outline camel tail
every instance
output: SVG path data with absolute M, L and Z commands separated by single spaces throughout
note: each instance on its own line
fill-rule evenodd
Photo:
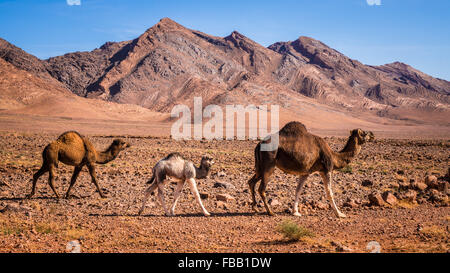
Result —
M 261 173 L 261 163 L 260 154 L 261 144 L 259 143 L 256 147 L 254 152 L 255 156 L 255 177 L 258 178 L 260 177 Z
M 148 180 L 146 184 L 153 184 L 155 180 L 155 175 L 153 175 L 150 180 Z
M 53 163 L 56 168 L 58 168 L 58 160 L 52 160 L 53 157 L 54 159 L 54 155 L 52 158 L 52 152 L 53 154 L 55 153 L 55 149 L 52 149 L 52 148 L 51 144 L 48 144 L 44 149 L 42 153 L 43 162 L 43 166 L 48 166 L 48 163 Z M 58 159 L 57 157 L 56 155 L 56 159 Z M 50 161 L 52 162 L 49 162 Z

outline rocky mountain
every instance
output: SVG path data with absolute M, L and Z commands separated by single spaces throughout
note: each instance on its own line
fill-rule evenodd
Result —
M 301 115 L 312 106 L 325 112 L 331 110 L 355 114 L 362 113 L 419 123 L 442 123 L 449 126 L 448 116 L 450 109 L 450 82 L 429 76 L 405 64 L 395 63 L 379 66 L 369 66 L 349 58 L 319 41 L 305 36 L 291 42 L 279 42 L 265 48 L 236 31 L 225 37 L 217 37 L 186 28 L 165 17 L 135 40 L 120 42 L 109 42 L 90 52 L 78 52 L 43 60 L 31 56 L 0 39 L 0 57 L 19 68 L 46 79 L 53 78 L 79 96 L 142 106 L 155 111 L 168 112 L 173 105 L 181 103 L 191 105 L 195 96 L 202 96 L 205 104 L 279 104 L 283 108 Z
M 50 117 L 76 118 L 106 120 L 121 120 L 125 117 L 129 120 L 156 120 L 161 119 L 161 115 L 135 105 L 131 105 L 119 104 L 96 99 L 90 99 L 77 96 L 67 89 L 59 82 L 54 79 L 47 74 L 45 69 L 39 66 L 40 62 L 36 62 L 37 59 L 27 54 L 20 54 L 18 58 L 13 59 L 21 69 L 8 62 L 4 59 L 0 57 L 0 113 L 18 115 L 16 114 L 36 115 Z
M 349 108 L 361 108 L 373 110 L 385 110 L 390 108 L 405 107 L 420 108 L 430 110 L 438 110 L 447 109 L 450 102 L 450 82 L 444 80 L 436 79 L 402 63 L 396 63 L 379 66 L 368 66 L 349 58 L 319 41 L 306 37 L 301 37 L 294 42 L 281 42 L 273 44 L 269 48 L 283 55 L 284 61 L 276 71 L 279 80 L 293 89 L 307 96 L 316 98 Z
M 42 61 L 36 57 L 11 44 L 5 40 L 0 38 L 0 58 L 16 67 L 16 68 L 27 71 L 42 78 L 50 79 L 52 78 L 48 72 L 46 68 L 45 62 Z

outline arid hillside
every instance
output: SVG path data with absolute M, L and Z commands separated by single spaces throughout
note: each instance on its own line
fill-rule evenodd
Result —
M 129 120 L 148 120 L 157 121 L 165 118 L 163 115 L 135 105 L 118 104 L 97 99 L 82 98 L 73 94 L 62 85 L 53 79 L 44 77 L 40 78 L 25 70 L 21 70 L 0 58 L 0 113 L 12 115 L 22 115 L 22 117 L 18 117 L 17 121 L 24 119 L 23 115 L 50 117 L 92 119 L 105 120 L 120 120 L 125 118 Z M 30 121 L 29 126 L 31 128 L 34 122 Z
M 450 82 L 429 76 L 405 64 L 398 62 L 381 66 L 370 66 L 351 59 L 321 42 L 305 36 L 290 42 L 278 42 L 266 48 L 235 31 L 225 37 L 216 37 L 184 27 L 168 18 L 164 18 L 136 39 L 122 42 L 109 42 L 90 52 L 75 52 L 45 60 L 41 60 L 0 39 L 0 57 L 20 69 L 25 70 L 38 77 L 57 81 L 79 96 L 137 105 L 159 112 L 168 112 L 176 104 L 192 104 L 194 96 L 202 96 L 204 104 L 279 104 L 285 110 L 301 116 L 303 108 L 314 105 L 319 115 L 328 109 L 322 104 L 330 106 L 335 110 L 360 117 L 360 113 L 418 124 L 434 124 L 449 125 Z

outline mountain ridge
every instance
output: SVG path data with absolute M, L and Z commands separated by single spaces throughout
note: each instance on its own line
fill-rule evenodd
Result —
M 45 60 L 33 59 L 14 47 L 2 45 L 0 39 L 0 57 L 22 69 L 41 77 L 54 79 L 75 94 L 79 96 L 141 106 L 158 112 L 167 112 L 176 104 L 192 104 L 193 96 L 202 96 L 205 104 L 278 104 L 287 110 L 300 112 L 289 101 L 295 101 L 324 104 L 344 112 L 369 112 L 375 116 L 421 123 L 432 123 L 438 114 L 447 114 L 450 108 L 450 82 L 432 77 L 406 64 L 396 62 L 379 66 L 365 65 L 310 37 L 300 36 L 296 41 L 280 42 L 264 47 L 235 30 L 226 37 L 218 37 L 187 28 L 168 18 L 163 18 L 136 39 L 120 42 L 107 42 L 93 51 L 70 53 Z M 27 56 L 28 63 L 21 61 L 20 56 Z M 450 124 L 439 119 L 439 123 Z

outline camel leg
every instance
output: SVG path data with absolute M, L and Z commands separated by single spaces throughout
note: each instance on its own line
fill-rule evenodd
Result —
M 88 166 L 89 172 L 91 176 L 92 182 L 94 183 L 101 198 L 106 198 L 106 197 L 103 193 L 98 183 L 95 170 L 95 166 L 93 164 L 89 164 Z
M 332 190 L 332 176 L 330 171 L 329 173 L 325 174 L 321 173 L 322 178 L 324 182 L 324 184 L 328 198 L 331 203 L 333 209 L 337 217 L 344 218 L 347 216 L 341 212 L 340 211 L 337 206 L 334 200 L 334 196 Z
M 249 187 L 252 199 L 252 203 L 251 205 L 254 212 L 258 212 L 256 199 L 255 192 L 255 188 L 256 184 L 260 179 L 259 175 L 257 174 L 255 174 L 248 182 Z
M 189 180 L 188 178 L 189 185 L 194 196 L 197 202 L 200 206 L 204 215 L 206 216 L 210 216 L 210 214 L 205 208 L 202 203 L 199 192 L 198 191 L 195 179 L 194 178 L 190 178 Z
M 76 166 L 74 169 L 74 170 L 69 187 L 65 195 L 65 198 L 69 198 L 70 194 L 70 192 L 76 181 L 83 166 Z
M 45 164 L 33 175 L 33 180 L 32 189 L 31 193 L 25 197 L 28 199 L 34 196 L 38 179 L 49 170 Z
M 301 190 L 303 186 L 307 180 L 309 175 L 303 175 L 305 176 L 300 176 L 298 179 L 296 191 L 296 193 L 294 205 L 294 211 L 293 215 L 296 216 L 301 216 L 301 215 L 298 210 L 299 197 L 300 197 Z
M 143 212 L 145 208 L 145 206 L 149 198 L 153 192 L 154 192 L 158 185 L 157 181 L 156 181 L 145 191 L 145 195 L 143 203 L 141 209 L 139 211 L 138 215 L 141 215 Z
M 175 210 L 177 203 L 182 191 L 185 181 L 180 181 L 181 182 L 178 182 L 176 190 L 175 188 L 174 197 L 174 201 L 172 206 L 170 210 L 170 215 L 174 216 L 175 214 Z
M 49 175 L 48 182 L 50 187 L 58 199 L 60 198 L 60 197 L 57 192 L 54 185 L 55 175 L 55 166 L 52 164 L 50 164 L 49 169 Z
M 166 215 L 169 216 L 170 216 L 169 211 L 167 209 L 165 201 L 164 193 L 163 188 L 164 190 L 164 185 L 163 183 L 159 183 L 158 186 L 158 197 L 161 204 L 163 208 Z
M 262 177 L 262 181 L 261 182 L 258 190 L 261 197 L 264 203 L 264 205 L 269 216 L 273 216 L 275 215 L 271 209 L 267 201 L 266 197 L 266 193 L 265 193 L 267 185 L 268 184 L 270 175 L 272 174 L 274 169 L 273 168 L 269 171 L 264 173 Z

